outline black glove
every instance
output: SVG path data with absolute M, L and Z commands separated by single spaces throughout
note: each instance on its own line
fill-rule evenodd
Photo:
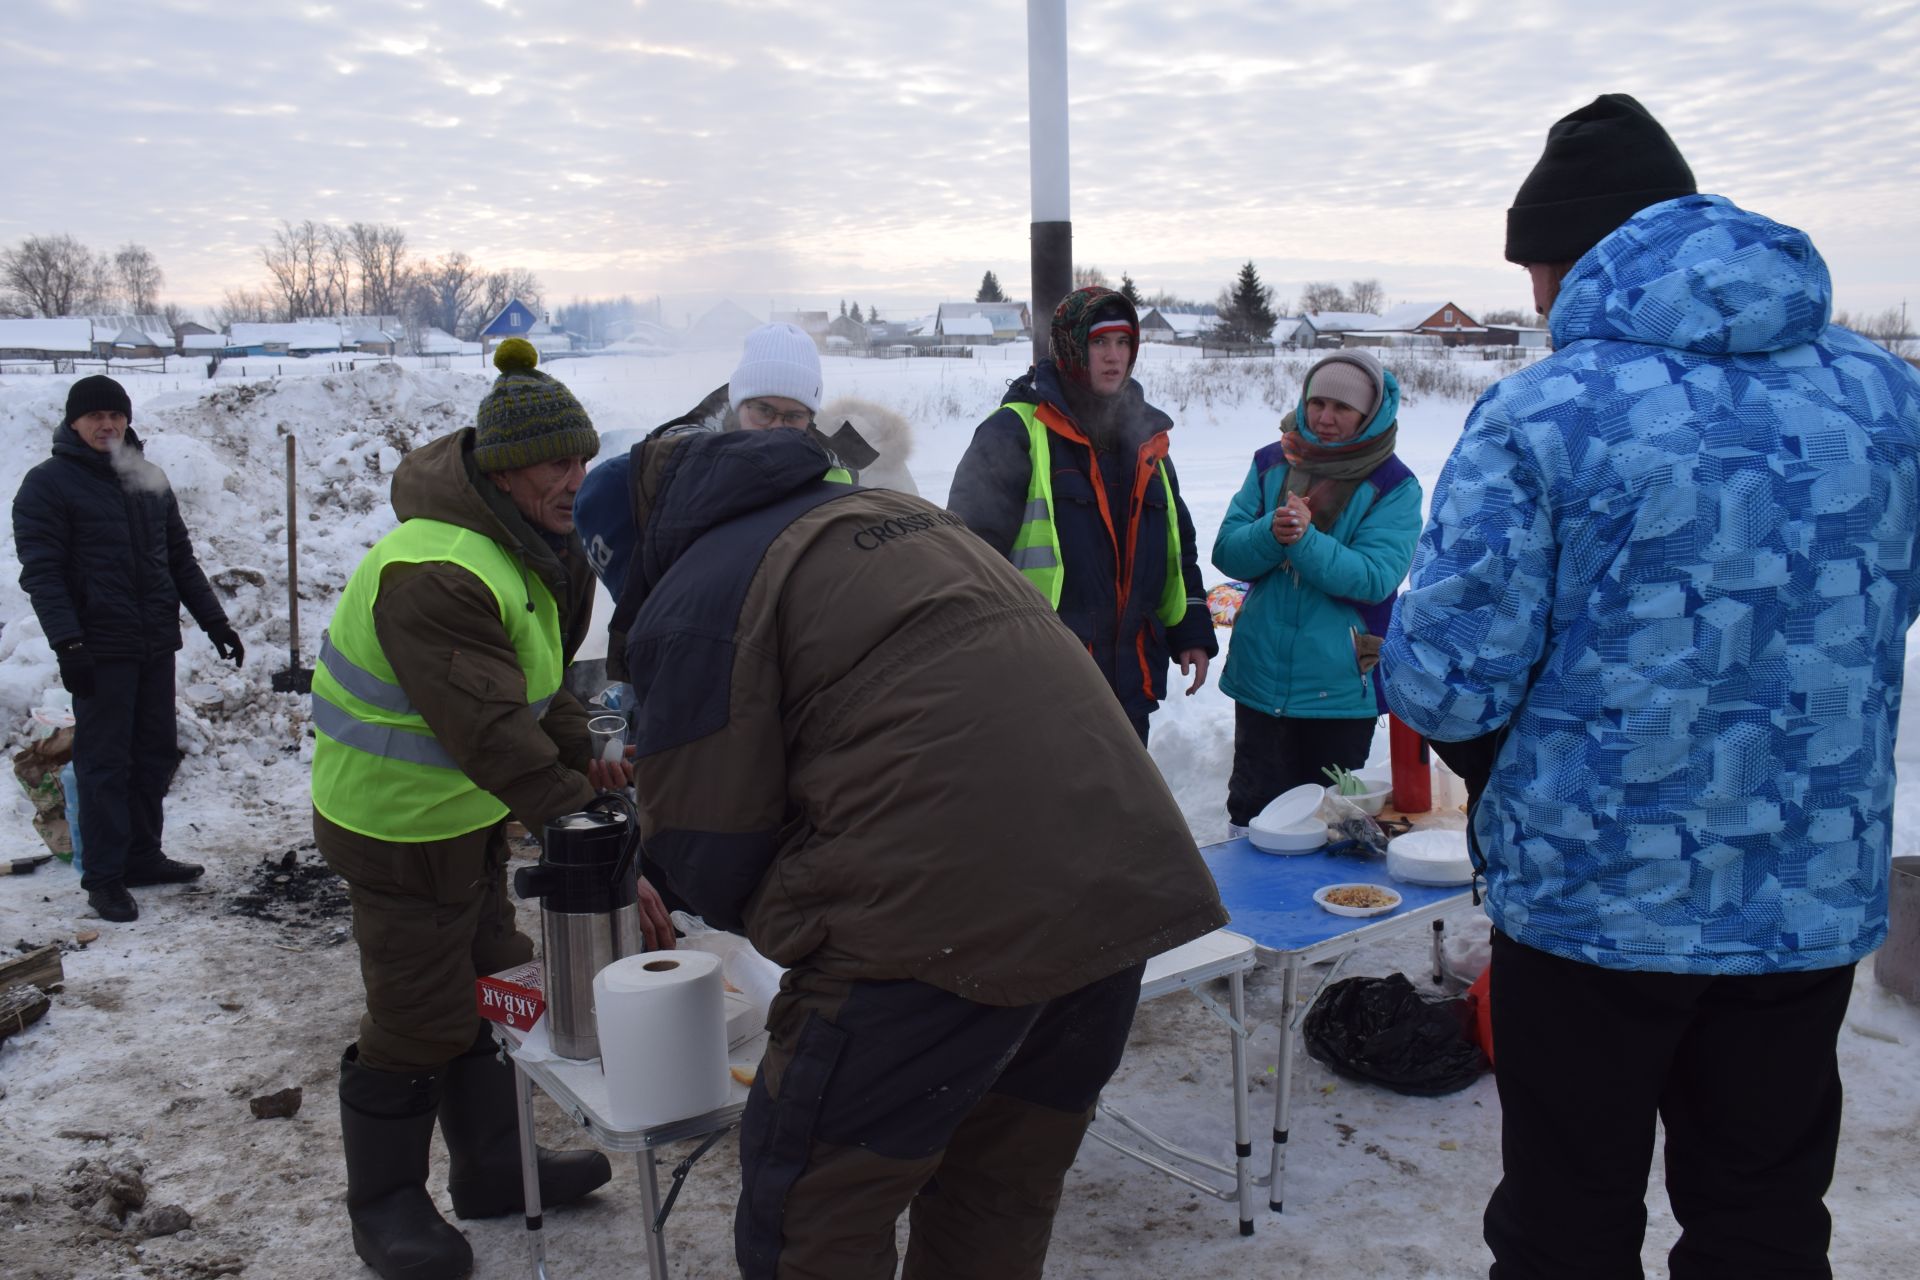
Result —
M 61 681 L 66 690 L 75 697 L 91 697 L 95 691 L 95 662 L 90 652 L 86 650 L 82 641 L 74 640 L 61 645 L 56 652 Z
M 244 650 L 242 642 L 236 631 L 228 624 L 208 631 L 208 635 L 220 658 L 231 660 L 236 668 L 240 668 L 244 660 Z

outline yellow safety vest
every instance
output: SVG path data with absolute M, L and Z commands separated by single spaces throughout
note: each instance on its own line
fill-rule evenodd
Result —
M 436 520 L 409 519 L 379 541 L 359 564 L 342 594 L 322 646 L 311 692 L 316 741 L 311 769 L 314 807 L 332 823 L 374 839 L 409 843 L 451 838 L 490 825 L 507 815 L 509 808 L 466 776 L 430 730 L 399 684 L 378 642 L 372 615 L 385 567 L 400 563 L 450 562 L 470 571 L 491 590 L 525 676 L 528 702 L 537 718 L 560 687 L 564 658 L 557 605 L 547 585 L 498 542 L 472 530 Z
M 1037 418 L 1037 404 L 1015 402 L 1002 406 L 1016 412 L 1027 428 L 1030 456 L 1030 477 L 1024 513 L 1013 544 L 1011 562 L 1058 609 L 1065 573 L 1053 513 L 1050 449 L 1047 426 Z M 1188 604 L 1183 574 L 1177 509 L 1163 458 L 1155 465 L 1166 496 L 1167 568 L 1155 614 L 1165 627 L 1182 621 Z M 1116 555 L 1124 555 L 1123 549 L 1116 547 Z

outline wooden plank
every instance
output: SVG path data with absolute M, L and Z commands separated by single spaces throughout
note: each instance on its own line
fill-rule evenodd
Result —
M 0 993 L 21 984 L 32 984 L 44 991 L 64 981 L 64 975 L 60 947 L 50 944 L 0 963 Z

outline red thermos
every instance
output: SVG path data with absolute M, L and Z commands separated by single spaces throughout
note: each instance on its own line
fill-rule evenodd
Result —
M 1432 775 L 1429 748 L 1425 738 L 1389 713 L 1393 808 L 1404 814 L 1422 813 L 1431 810 Z

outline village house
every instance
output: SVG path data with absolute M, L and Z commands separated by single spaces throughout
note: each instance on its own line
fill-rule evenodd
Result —
M 1019 301 L 993 302 L 940 303 L 935 317 L 933 335 L 944 342 L 1010 342 L 1032 337 L 1032 322 L 1027 304 Z M 983 333 L 975 318 L 984 318 L 988 323 Z

